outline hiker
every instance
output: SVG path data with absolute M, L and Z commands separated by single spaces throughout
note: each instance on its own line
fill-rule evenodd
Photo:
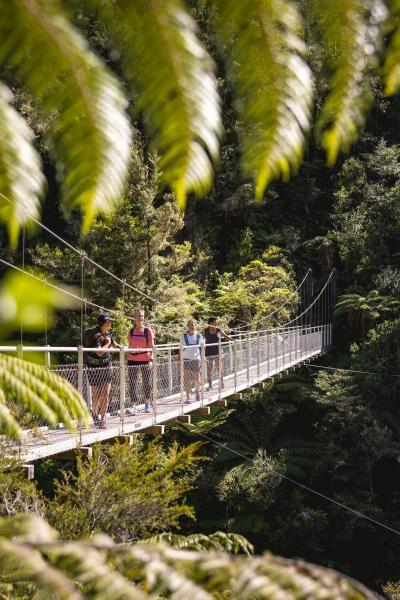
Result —
M 221 338 L 227 341 L 232 341 L 232 338 L 227 335 L 222 329 L 217 326 L 218 322 L 217 317 L 212 316 L 208 320 L 208 326 L 204 329 L 203 334 L 205 341 L 205 353 L 207 369 L 208 390 L 212 390 L 212 379 L 214 367 L 216 367 L 217 373 L 219 373 L 220 387 L 222 389 L 224 388 L 223 371 L 223 357 L 220 356 L 219 349 L 219 342 Z
M 154 335 L 152 329 L 144 324 L 145 314 L 143 309 L 136 309 L 133 311 L 134 325 L 130 330 L 128 334 L 128 347 L 139 351 L 129 353 L 128 358 L 128 367 L 130 394 L 132 406 L 128 411 L 135 415 L 137 411 L 137 405 L 138 395 L 137 390 L 139 374 L 141 375 L 142 385 L 142 390 L 145 402 L 145 413 L 150 412 L 152 389 L 152 351 L 154 348 Z
M 185 405 L 190 403 L 190 394 L 194 383 L 196 397 L 196 401 L 200 401 L 200 382 L 201 360 L 201 350 L 200 348 L 203 341 L 203 337 L 201 333 L 196 330 L 196 322 L 192 319 L 190 319 L 187 324 L 187 331 L 181 336 L 181 344 L 183 347 L 183 359 L 184 381 L 184 389 L 186 393 Z
M 111 357 L 111 353 L 107 352 L 107 348 L 114 347 L 118 347 L 111 333 L 112 319 L 106 314 L 98 314 L 97 323 L 95 327 L 85 331 L 82 342 L 84 347 L 91 348 L 98 348 L 99 351 L 84 353 L 84 359 L 87 367 L 88 379 L 92 392 L 92 409 L 93 423 L 101 429 L 106 429 L 106 416 L 108 408 L 112 377 Z

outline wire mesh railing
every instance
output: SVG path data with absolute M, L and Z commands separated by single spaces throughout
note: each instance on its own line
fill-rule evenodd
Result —
M 332 324 L 314 326 L 278 328 L 263 332 L 247 333 L 231 341 L 208 345 L 198 344 L 200 358 L 196 360 L 184 360 L 185 345 L 156 346 L 151 352 L 153 360 L 134 365 L 128 364 L 127 355 L 133 351 L 129 348 L 109 349 L 112 359 L 107 367 L 90 367 L 85 364 L 85 354 L 95 350 L 90 348 L 73 347 L 29 347 L 29 351 L 48 353 L 62 352 L 65 357 L 75 356 L 75 361 L 66 364 L 50 365 L 51 369 L 65 379 L 81 393 L 92 415 L 91 428 L 118 428 L 118 432 L 130 427 L 134 420 L 141 419 L 153 423 L 161 422 L 171 410 L 178 414 L 182 414 L 190 409 L 189 405 L 200 406 L 216 398 L 222 398 L 272 376 L 329 348 L 332 341 Z M 25 413 L 17 415 L 26 430 L 35 434 L 48 424 L 39 417 Z M 214 346 L 211 356 L 206 356 L 206 348 Z M 15 405 L 11 411 L 21 411 Z M 9 352 L 17 348 L 7 347 Z M 5 351 L 6 347 L 1 347 L 0 351 Z

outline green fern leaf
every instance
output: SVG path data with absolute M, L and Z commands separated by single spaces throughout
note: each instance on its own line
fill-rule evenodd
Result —
M 333 2 L 322 2 L 318 0 L 312 0 L 312 6 L 320 27 L 325 55 L 325 61 L 329 74 L 329 92 L 317 121 L 317 134 L 321 141 L 322 147 L 327 151 L 327 161 L 330 166 L 334 164 L 340 151 L 347 151 L 356 138 L 360 129 L 364 123 L 366 110 L 372 99 L 372 95 L 365 80 L 367 70 L 380 44 L 380 26 L 386 15 L 385 5 L 379 0 L 364 2 L 360 0 L 340 0 Z
M 303 156 L 304 134 L 309 128 L 312 97 L 312 80 L 311 73 L 304 59 L 305 46 L 301 38 L 301 20 L 295 5 L 287 0 L 262 0 L 255 2 L 251 0 L 215 0 L 219 10 L 218 26 L 226 45 L 225 54 L 230 56 L 230 68 L 238 93 L 237 105 L 240 118 L 243 122 L 243 169 L 245 174 L 251 176 L 256 181 L 256 197 L 261 200 L 265 188 L 271 180 L 281 177 L 286 180 L 298 170 Z
M 75 429 L 75 421 L 81 418 L 87 426 L 89 419 L 89 415 L 85 402 L 73 386 L 63 379 L 42 366 L 5 355 L 0 355 L 0 390 L 2 390 L 1 402 L 4 397 L 13 401 L 27 408 L 31 413 L 39 416 L 51 424 L 63 423 L 71 429 Z M 0 414 L 0 424 L 4 425 L 6 431 L 12 434 L 14 438 L 20 438 L 21 430 L 14 425 L 7 417 L 7 410 L 3 410 Z
M 0 389 L 0 430 L 7 436 L 12 439 L 17 440 L 21 438 L 22 434 L 22 430 L 8 408 L 5 404 L 6 398 L 2 389 Z
M 20 226 L 25 223 L 29 223 L 30 218 L 39 216 L 40 196 L 43 190 L 44 178 L 41 171 L 41 159 L 32 146 L 33 140 L 33 134 L 25 122 L 13 108 L 10 104 L 12 97 L 11 91 L 4 85 L 0 83 L 0 129 L 1 133 L 0 148 L 0 193 L 6 197 L 0 196 L 0 221 L 7 225 L 11 245 L 15 247 L 18 239 Z
M 373 600 L 374 594 L 359 583 L 331 570 L 301 561 L 281 558 L 267 553 L 262 556 L 232 556 L 227 553 L 218 551 L 196 552 L 162 545 L 138 544 L 115 544 L 108 536 L 98 536 L 86 541 L 58 541 L 54 531 L 41 519 L 30 514 L 23 514 L 0 520 L 0 576 L 3 582 L 29 582 L 49 596 L 76 600 L 86 598 L 97 600 L 144 600 L 157 597 L 166 597 L 175 599 L 210 600 L 222 592 L 238 599 L 267 598 L 274 600 L 289 596 L 294 599 L 303 598 L 305 588 L 309 598 L 331 598 Z M 251 515 L 254 532 L 256 519 L 259 531 L 265 528 L 265 521 L 258 515 Z M 215 539 L 228 536 L 217 531 Z M 234 526 L 240 526 L 238 519 Z
M 104 7 L 101 15 L 113 37 L 113 43 L 121 49 L 125 73 L 138 91 L 137 107 L 144 117 L 145 125 L 152 136 L 153 143 L 161 156 L 160 167 L 164 180 L 174 189 L 180 208 L 184 207 L 187 192 L 193 191 L 198 195 L 203 194 L 209 189 L 212 179 L 212 159 L 216 160 L 219 152 L 218 138 L 222 130 L 218 93 L 211 59 L 198 40 L 195 23 L 180 0 L 155 0 L 151 2 L 144 0 L 117 0 L 112 7 Z M 121 32 L 121 21 L 126 24 Z
M 385 90 L 388 95 L 392 95 L 398 92 L 400 88 L 400 28 L 399 24 L 400 20 L 400 0 L 388 0 L 387 4 L 389 5 L 390 15 L 389 23 L 395 23 L 396 25 L 392 34 L 388 48 L 386 52 L 383 70 L 386 85 Z
M 95 55 L 90 52 L 85 41 L 70 25 L 54 2 L 50 0 L 11 0 L 0 3 L 0 29 L 2 41 L 0 48 L 0 61 L 14 69 L 19 79 L 40 99 L 44 111 L 48 114 L 58 113 L 50 132 L 57 156 L 58 173 L 63 182 L 64 201 L 67 208 L 80 208 L 84 214 L 84 228 L 87 228 L 97 213 L 110 211 L 122 193 L 130 154 L 130 126 L 124 112 L 127 103 L 117 82 Z

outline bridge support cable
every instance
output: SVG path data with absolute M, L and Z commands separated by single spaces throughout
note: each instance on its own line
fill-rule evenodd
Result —
M 299 295 L 300 312 L 302 312 L 308 304 L 306 298 L 309 298 L 309 293 L 307 292 L 308 288 L 312 290 L 313 283 L 312 274 L 312 270 L 313 269 L 309 268 L 300 283 L 293 292 Z M 259 319 L 248 324 L 241 325 L 234 328 L 234 332 L 240 332 L 245 329 L 249 329 L 249 327 L 254 327 L 258 325 L 267 321 L 276 315 L 280 313 L 283 308 L 293 299 L 289 297 L 278 307 L 268 314 Z M 255 327 L 258 329 L 260 327 Z

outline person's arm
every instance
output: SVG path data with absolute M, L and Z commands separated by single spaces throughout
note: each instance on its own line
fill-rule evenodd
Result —
M 184 351 L 183 347 L 185 344 L 184 336 L 182 335 L 180 339 L 179 351 L 179 355 L 180 361 L 184 356 Z
M 220 331 L 221 335 L 224 339 L 228 341 L 232 341 L 234 339 L 232 338 L 228 335 L 221 329 Z
M 148 328 L 148 348 L 153 350 L 154 351 L 154 334 L 151 328 Z M 154 360 L 153 359 L 154 352 L 152 352 L 150 358 L 150 360 Z
M 113 336 L 111 336 L 111 346 L 114 348 L 121 348 L 122 346 L 121 344 L 117 343 Z
M 100 352 L 98 351 L 97 350 L 96 355 L 100 357 L 104 356 L 105 352 L 105 351 L 110 345 L 111 341 L 107 339 L 107 345 L 101 343 L 103 338 L 102 334 L 97 334 L 94 339 L 95 343 L 95 346 L 98 348 L 104 349 L 104 350 Z

